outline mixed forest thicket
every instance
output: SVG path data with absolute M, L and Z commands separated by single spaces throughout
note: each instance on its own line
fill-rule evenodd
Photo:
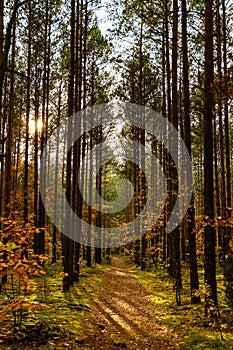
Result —
M 232 172 L 233 122 L 232 117 L 233 75 L 232 2 L 225 0 L 206 0 L 202 2 L 181 0 L 147 1 L 102 1 L 22 0 L 0 1 L 0 230 L 1 234 L 0 251 L 0 291 L 3 304 L 0 318 L 3 322 L 12 308 L 15 320 L 20 309 L 41 308 L 27 297 L 33 288 L 33 277 L 45 274 L 46 266 L 57 263 L 63 264 L 63 292 L 68 291 L 78 279 L 83 265 L 91 266 L 93 262 L 100 264 L 110 257 L 110 249 L 94 248 L 76 242 L 59 232 L 46 214 L 39 189 L 40 171 L 45 178 L 49 175 L 43 172 L 40 160 L 45 144 L 56 127 L 69 116 L 87 107 L 117 99 L 149 107 L 165 116 L 180 133 L 192 158 L 193 168 L 193 196 L 187 213 L 181 224 L 170 234 L 166 233 L 165 228 L 173 207 L 178 184 L 176 170 L 165 147 L 144 132 L 143 128 L 124 127 L 120 136 L 135 140 L 140 144 L 149 146 L 151 151 L 160 161 L 167 179 L 168 196 L 165 207 L 158 221 L 139 239 L 125 247 L 126 252 L 142 270 L 159 266 L 166 266 L 172 278 L 177 304 L 181 305 L 182 277 L 182 264 L 187 263 L 190 269 L 190 298 L 193 303 L 200 302 L 198 266 L 204 264 L 206 314 L 216 316 L 217 302 L 216 266 L 223 266 L 226 285 L 226 293 L 229 303 L 233 305 Z M 115 159 L 101 168 L 96 179 L 96 186 L 100 195 L 111 202 L 116 196 L 116 184 L 119 178 L 128 178 L 134 185 L 133 205 L 119 213 L 106 217 L 95 211 L 83 201 L 77 180 L 81 160 L 109 134 L 114 135 L 114 120 L 111 128 L 101 126 L 80 137 L 64 158 L 62 181 L 67 200 L 80 218 L 93 225 L 110 227 L 127 223 L 140 214 L 146 200 L 146 180 L 139 168 L 127 160 L 119 165 Z M 100 155 L 96 154 L 95 162 L 87 165 L 87 169 L 97 166 Z M 81 172 L 81 184 L 85 187 L 87 172 Z M 54 216 L 59 218 L 61 208 L 54 207 Z M 104 21 L 109 30 L 103 33 Z M 19 327 L 21 317 L 14 326 Z M 55 180 L 54 192 L 58 191 Z

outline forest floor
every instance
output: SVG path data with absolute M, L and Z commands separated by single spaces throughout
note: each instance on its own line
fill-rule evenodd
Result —
M 227 305 L 225 301 L 225 294 L 224 279 L 220 268 L 217 274 L 219 303 L 221 316 L 216 322 L 204 317 L 204 297 L 199 305 L 190 304 L 189 277 L 189 270 L 187 266 L 183 265 L 183 279 L 182 302 L 181 307 L 176 305 L 171 279 L 165 268 L 159 266 L 150 270 L 142 271 L 132 263 L 130 259 L 121 255 L 113 255 L 111 265 L 95 265 L 91 268 L 82 267 L 79 279 L 67 294 L 62 292 L 62 264 L 49 265 L 46 269 L 46 274 L 41 277 L 35 277 L 36 288 L 35 293 L 30 295 L 31 300 L 47 305 L 40 311 L 30 312 L 25 314 L 22 331 L 15 335 L 8 328 L 0 327 L 0 350 L 60 350 L 64 349 L 75 350 L 111 350 L 125 348 L 131 350 L 156 350 L 171 349 L 188 350 L 192 349 L 199 350 L 206 349 L 233 350 L 233 312 Z M 202 290 L 204 271 L 200 264 L 199 270 L 200 286 Z
M 178 347 L 176 335 L 169 332 L 167 328 L 161 325 L 158 315 L 156 312 L 156 307 L 152 302 L 146 290 L 141 284 L 130 272 L 130 267 L 117 256 L 113 256 L 111 268 L 104 273 L 101 289 L 96 297 L 94 310 L 85 321 L 83 329 L 85 330 L 83 335 L 85 339 L 83 346 L 79 349 L 91 350 L 89 349 L 110 350 L 118 348 L 126 348 L 132 350 L 176 349 Z

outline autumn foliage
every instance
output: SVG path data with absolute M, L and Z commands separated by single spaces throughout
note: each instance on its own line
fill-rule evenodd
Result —
M 36 256 L 32 254 L 31 240 L 36 230 L 28 224 L 25 226 L 20 225 L 17 221 L 4 221 L 3 224 L 4 228 L 2 231 L 2 242 L 0 242 L 0 275 L 1 279 L 0 286 L 1 299 L 0 308 L 0 320 L 3 337 L 12 333 L 16 333 L 24 329 L 24 321 L 35 311 L 40 311 L 45 305 L 34 300 L 32 296 L 36 291 L 36 278 L 42 275 L 46 274 L 43 268 L 43 260 L 46 258 L 42 256 Z

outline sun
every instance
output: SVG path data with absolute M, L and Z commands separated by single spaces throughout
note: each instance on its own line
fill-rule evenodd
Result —
M 31 117 L 29 121 L 29 133 L 31 134 L 35 134 L 36 127 L 35 125 L 35 121 L 34 117 Z M 42 120 L 40 119 L 38 119 L 37 124 L 37 129 L 38 133 L 41 133 L 43 125 Z

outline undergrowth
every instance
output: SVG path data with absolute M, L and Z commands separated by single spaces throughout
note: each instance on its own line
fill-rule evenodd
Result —
M 10 337 L 1 340 L 0 349 L 8 350 L 18 350 L 22 349 L 27 350 L 31 349 L 50 350 L 58 350 L 66 348 L 72 348 L 72 344 L 80 345 L 83 341 L 81 336 L 82 320 L 85 316 L 85 314 L 91 312 L 94 301 L 93 302 L 92 296 L 100 287 L 103 272 L 108 268 L 106 265 L 95 265 L 91 268 L 82 267 L 80 275 L 80 281 L 75 283 L 69 292 L 63 293 L 62 288 L 62 281 L 63 275 L 61 263 L 45 266 L 46 275 L 41 278 L 34 277 L 35 293 L 30 295 L 30 300 L 34 302 L 44 303 L 47 307 L 28 316 L 23 328 L 14 338 Z

